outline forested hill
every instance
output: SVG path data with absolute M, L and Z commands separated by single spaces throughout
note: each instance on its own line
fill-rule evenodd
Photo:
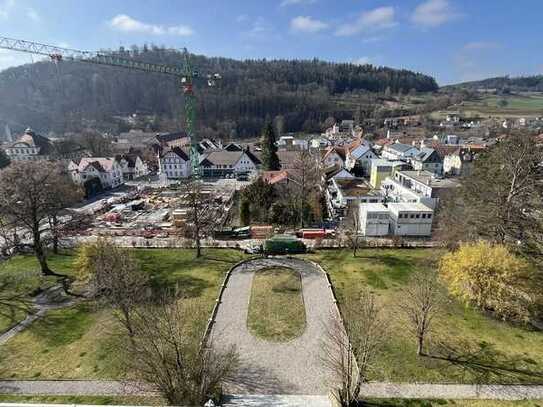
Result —
M 478 81 L 467 82 L 454 85 L 450 87 L 474 90 L 480 89 L 504 91 L 502 90 L 519 91 L 532 91 L 543 92 L 543 75 L 536 75 L 538 76 L 509 77 L 509 76 L 490 78 Z
M 197 87 L 199 104 L 198 109 L 199 121 L 215 131 L 233 133 L 242 137 L 252 135 L 259 130 L 266 117 L 282 116 L 289 131 L 315 127 L 331 113 L 341 116 L 353 115 L 334 101 L 343 95 L 364 92 L 407 92 L 415 90 L 419 92 L 436 91 L 438 87 L 434 79 L 428 76 L 410 71 L 364 65 L 330 63 L 321 61 L 253 60 L 240 61 L 231 59 L 193 56 L 191 60 L 202 76 Z M 102 126 L 107 130 L 113 125 L 112 116 L 134 113 L 156 114 L 162 126 L 169 119 L 178 126 L 181 122 L 183 98 L 174 78 L 158 74 L 151 74 L 104 66 L 65 61 L 56 65 L 49 62 L 40 62 L 6 70 L 0 73 L 0 125 L 7 123 L 16 128 L 31 126 L 42 131 L 77 131 L 82 122 Z M 180 65 L 183 57 L 179 52 L 156 47 L 133 48 L 129 51 L 122 49 L 116 52 L 125 57 L 151 62 Z M 218 73 L 224 78 L 216 88 L 207 89 L 205 78 L 206 73 Z

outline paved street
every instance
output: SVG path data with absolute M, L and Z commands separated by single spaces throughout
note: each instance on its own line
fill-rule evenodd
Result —
M 235 381 L 227 385 L 227 392 L 237 394 L 327 394 L 330 381 L 320 359 L 326 321 L 335 311 L 333 297 L 324 274 L 309 263 L 296 259 L 263 259 L 245 263 L 233 270 L 219 307 L 212 333 L 216 346 L 236 345 L 241 359 L 241 366 L 236 375 Z M 289 342 L 281 343 L 273 343 L 256 338 L 248 331 L 247 324 L 248 308 L 254 274 L 260 269 L 272 266 L 289 267 L 299 271 L 302 276 L 302 286 L 306 315 L 306 328 L 302 336 Z

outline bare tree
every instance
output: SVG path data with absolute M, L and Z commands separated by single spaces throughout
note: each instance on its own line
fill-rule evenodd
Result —
M 353 252 L 353 257 L 357 257 L 357 252 L 362 240 L 360 226 L 359 205 L 352 205 L 348 210 L 346 218 L 344 219 L 340 230 L 341 238 L 345 239 L 349 247 Z
M 137 307 L 146 299 L 149 286 L 149 276 L 142 271 L 132 252 L 127 249 L 116 247 L 109 241 L 100 239 L 95 243 L 80 247 L 76 266 L 79 270 L 81 276 L 88 281 L 92 296 L 118 312 L 119 320 L 132 338 L 134 331 L 132 321 L 133 315 Z
M 344 324 L 334 315 L 328 326 L 324 346 L 323 363 L 333 375 L 336 387 L 333 394 L 339 404 L 346 407 L 357 405 L 362 384 L 368 381 L 369 374 L 375 369 L 375 362 L 386 342 L 387 326 L 375 296 L 368 291 L 363 291 L 357 301 L 343 306 Z
M 211 346 L 201 347 L 201 340 L 206 318 L 204 314 L 207 307 L 189 300 L 179 300 L 164 294 L 153 304 L 138 308 L 133 321 L 134 333 L 130 354 L 127 359 L 140 379 L 156 388 L 173 405 L 201 405 L 212 396 L 220 393 L 221 384 L 228 379 L 238 364 L 238 355 L 233 347 L 222 351 Z
M 403 288 L 399 297 L 398 310 L 405 317 L 408 329 L 415 335 L 417 343 L 417 355 L 421 356 L 426 354 L 424 350 L 426 340 L 432 331 L 433 323 L 441 308 L 442 301 L 443 297 L 437 275 L 435 270 L 423 268 L 412 274 L 407 285 Z
M 189 179 L 181 185 L 182 196 L 179 203 L 188 209 L 185 228 L 185 235 L 195 243 L 196 249 L 196 257 L 198 258 L 202 256 L 201 241 L 208 233 L 210 233 L 217 224 L 218 218 L 218 212 L 211 192 L 204 189 L 204 185 L 202 181 L 195 179 Z
M 304 228 L 305 222 L 305 210 L 310 197 L 318 187 L 319 179 L 319 172 L 316 158 L 314 156 L 309 150 L 301 150 L 297 155 L 297 156 L 293 163 L 292 174 L 291 178 L 293 182 L 295 191 L 296 206 L 298 207 L 299 215 L 300 227 Z
M 45 236 L 50 235 L 49 220 L 56 217 L 63 208 L 78 197 L 77 193 L 78 189 L 71 181 L 61 166 L 55 163 L 42 161 L 29 161 L 27 162 L 15 162 L 0 172 L 0 210 L 1 226 L 15 232 L 14 235 L 18 240 L 21 233 L 30 232 L 30 244 L 39 262 L 42 274 L 48 276 L 54 275 L 62 277 L 67 277 L 53 272 L 49 267 L 47 261 Z M 12 233 L 4 233 L 2 237 L 9 237 Z

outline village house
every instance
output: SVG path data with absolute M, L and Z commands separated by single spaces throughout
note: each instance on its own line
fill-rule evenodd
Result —
M 364 236 L 377 237 L 387 236 L 389 234 L 390 218 L 389 210 L 383 203 L 364 203 L 359 206 L 359 233 Z
M 432 209 L 436 208 L 440 200 L 445 194 L 458 186 L 459 182 L 453 179 L 436 178 L 435 175 L 427 171 L 396 171 L 392 176 L 387 178 L 382 182 L 381 187 L 382 192 L 386 197 L 387 202 L 406 203 L 420 203 Z
M 397 142 L 383 146 L 381 157 L 385 159 L 392 160 L 396 160 L 407 161 L 416 155 L 420 152 L 418 148 L 412 145 L 405 144 Z
M 168 179 L 175 179 L 188 178 L 191 174 L 192 170 L 191 169 L 189 153 L 179 147 L 174 147 L 169 150 L 163 151 L 159 154 L 159 175 Z
M 383 198 L 379 190 L 375 189 L 362 178 L 341 178 L 343 179 L 333 178 L 328 184 L 326 191 L 328 208 L 333 217 L 340 218 L 345 216 L 350 208 L 361 203 L 377 203 L 382 202 Z
M 322 160 L 322 165 L 325 167 L 330 167 L 336 165 L 336 166 L 345 167 L 345 162 L 346 158 L 345 153 L 345 149 L 342 147 L 329 147 L 323 151 Z
M 473 162 L 475 157 L 475 153 L 469 148 L 465 148 L 459 147 L 449 154 L 445 155 L 443 163 L 443 170 L 445 175 L 450 176 L 465 176 L 470 174 L 472 170 Z
M 146 165 L 139 155 L 124 154 L 116 157 L 116 159 L 119 163 L 122 169 L 123 176 L 124 180 L 133 180 L 145 176 L 149 174 L 149 170 L 147 164 Z
M 90 183 L 95 183 L 99 182 L 98 190 L 112 189 L 118 187 L 124 183 L 123 173 L 122 168 L 118 161 L 114 158 L 100 157 L 83 157 L 78 163 L 75 161 L 71 161 L 68 166 L 68 171 L 74 183 L 85 186 Z
M 443 172 L 443 160 L 439 153 L 435 149 L 426 147 L 421 149 L 419 153 L 411 158 L 410 162 L 414 170 L 422 171 L 423 170 L 430 172 L 437 175 L 441 175 Z
M 251 178 L 257 175 L 257 170 L 260 163 L 254 155 L 244 151 L 229 151 L 221 150 L 219 151 L 213 151 L 204 155 L 200 163 L 203 175 L 206 177 L 217 178 L 232 178 L 238 176 L 246 176 Z
M 411 165 L 403 161 L 392 161 L 381 159 L 371 159 L 370 176 L 370 184 L 375 188 L 380 188 L 382 182 L 388 177 L 393 175 L 395 171 L 409 169 Z
M 371 166 L 371 160 L 379 157 L 374 153 L 367 141 L 361 139 L 357 139 L 345 148 L 346 153 L 345 168 L 350 171 L 353 171 L 355 174 L 360 176 L 365 175 L 365 176 L 369 175 Z
M 53 152 L 53 147 L 51 143 L 47 138 L 37 134 L 29 128 L 16 141 L 5 148 L 6 155 L 13 161 L 47 160 L 50 159 Z

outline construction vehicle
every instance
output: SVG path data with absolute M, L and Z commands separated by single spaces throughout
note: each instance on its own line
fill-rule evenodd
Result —
M 192 176 L 198 178 L 200 174 L 198 146 L 199 142 L 195 129 L 196 101 L 194 90 L 194 78 L 199 76 L 198 71 L 193 69 L 187 48 L 183 48 L 183 66 L 168 65 L 144 62 L 107 52 L 93 52 L 66 48 L 34 42 L 0 36 L 0 49 L 4 49 L 49 57 L 56 65 L 64 61 L 71 61 L 124 68 L 151 73 L 163 74 L 173 76 L 179 80 L 179 84 L 184 96 L 184 105 L 186 124 L 186 131 L 191 140 L 190 157 Z M 207 86 L 214 87 L 221 78 L 220 74 L 207 74 Z

